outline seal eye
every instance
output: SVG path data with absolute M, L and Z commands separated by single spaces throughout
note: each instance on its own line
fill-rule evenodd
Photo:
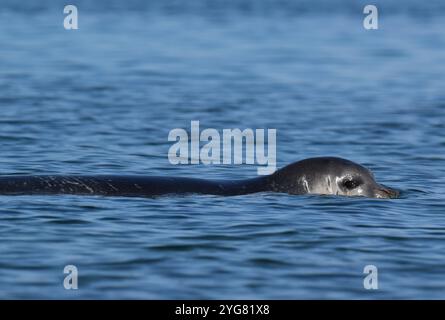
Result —
M 350 190 L 354 189 L 359 186 L 359 182 L 355 180 L 347 180 L 343 182 L 344 187 Z

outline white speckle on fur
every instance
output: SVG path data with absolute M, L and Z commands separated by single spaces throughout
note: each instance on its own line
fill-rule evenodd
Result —
M 327 193 L 329 194 L 333 194 L 333 191 L 331 179 L 329 175 L 327 177 Z
M 307 176 L 303 176 L 300 178 L 302 183 L 304 187 L 306 192 L 309 193 L 310 193 L 309 185 L 307 180 L 306 177 Z

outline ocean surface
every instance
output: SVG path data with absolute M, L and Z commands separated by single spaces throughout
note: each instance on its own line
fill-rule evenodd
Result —
M 190 121 L 199 120 L 202 128 L 277 129 L 277 162 L 279 167 L 312 156 L 342 156 L 371 168 L 378 181 L 401 191 L 401 198 L 387 200 L 325 196 L 296 196 L 266 193 L 229 197 L 195 195 L 162 197 L 154 199 L 89 196 L 0 196 L 0 298 L 61 299 L 97 298 L 102 299 L 345 299 L 445 298 L 445 4 L 440 1 L 376 1 L 380 17 L 378 30 L 365 30 L 362 26 L 364 1 L 358 1 L 202 1 L 78 1 L 79 29 L 68 31 L 63 28 L 63 1 L 0 1 L 0 174 L 131 174 L 196 177 L 215 179 L 239 179 L 257 176 L 257 165 L 171 165 L 166 156 L 170 147 L 168 132 L 176 127 L 190 130 Z M 78 267 L 78 290 L 66 290 L 63 285 L 65 265 Z M 363 285 L 365 265 L 378 267 L 378 290 L 366 290 Z

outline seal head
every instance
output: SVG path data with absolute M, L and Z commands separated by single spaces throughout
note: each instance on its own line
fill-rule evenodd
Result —
M 376 182 L 374 177 L 370 170 L 356 163 L 345 159 L 334 157 L 321 157 L 319 158 L 310 158 L 289 165 L 275 172 L 271 177 L 274 191 L 281 192 L 286 192 L 290 194 L 319 194 L 332 195 L 355 196 L 362 196 L 374 198 L 398 198 L 399 192 Z

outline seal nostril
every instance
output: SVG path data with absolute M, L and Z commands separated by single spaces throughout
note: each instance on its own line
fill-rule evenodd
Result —
M 384 198 L 396 198 L 399 196 L 399 192 L 397 190 L 391 189 L 385 186 L 382 186 L 377 190 L 376 195 L 377 197 Z
M 390 198 L 398 198 L 400 194 L 400 192 L 396 190 L 390 190 L 391 194 L 390 193 Z

